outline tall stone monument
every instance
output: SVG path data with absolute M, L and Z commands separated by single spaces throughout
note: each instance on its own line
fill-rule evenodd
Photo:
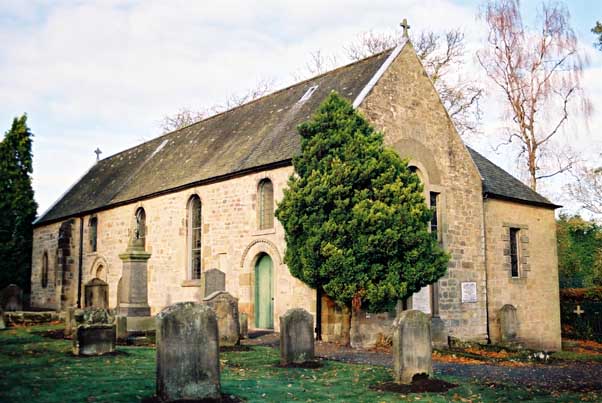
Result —
M 144 328 L 149 327 L 154 328 L 154 321 L 150 315 L 150 307 L 148 303 L 147 266 L 151 254 L 145 251 L 144 240 L 134 235 L 129 243 L 125 252 L 119 255 L 122 262 L 122 276 L 119 283 L 118 292 L 118 300 L 117 315 L 127 317 L 127 327 L 128 331 L 136 331 L 153 330 Z

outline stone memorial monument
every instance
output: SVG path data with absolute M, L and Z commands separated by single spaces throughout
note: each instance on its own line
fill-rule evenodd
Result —
M 284 366 L 292 364 L 301 364 L 314 360 L 314 323 L 312 315 L 302 308 L 289 309 L 280 319 L 280 364 Z
M 74 330 L 73 345 L 73 355 L 104 355 L 115 351 L 115 340 L 116 342 L 114 319 L 110 312 L 102 308 L 85 308 L 87 309 L 74 311 L 74 321 L 78 324 Z
M 23 311 L 23 293 L 22 289 L 18 286 L 14 284 L 11 284 L 6 287 L 0 291 L 0 309 L 4 311 Z
M 84 285 L 84 307 L 92 307 L 103 308 L 108 309 L 108 284 L 102 280 L 98 278 L 94 278 Z
M 157 356 L 156 391 L 157 396 L 164 401 L 204 399 L 220 399 L 220 374 L 218 328 L 217 318 L 214 311 L 208 305 L 191 302 L 183 302 L 166 307 L 157 315 L 156 352 Z
M 216 292 L 221 291 L 225 291 L 225 273 L 219 270 L 214 268 L 206 271 L 202 273 L 201 282 L 202 294 L 204 298 Z
M 393 349 L 394 373 L 395 383 L 408 384 L 412 382 L 414 376 L 420 374 L 425 374 L 429 376 L 433 375 L 432 362 L 431 327 L 431 321 L 429 315 L 419 311 L 413 310 L 408 310 L 400 313 L 393 323 Z
M 500 327 L 500 335 L 502 343 L 513 343 L 517 341 L 518 327 L 517 308 L 510 304 L 506 304 L 501 308 L 499 313 Z
M 223 291 L 217 291 L 203 299 L 203 302 L 215 311 L 218 323 L 219 335 L 219 342 L 221 347 L 228 347 L 238 345 L 240 338 L 240 326 L 238 308 L 238 299 L 227 292 Z

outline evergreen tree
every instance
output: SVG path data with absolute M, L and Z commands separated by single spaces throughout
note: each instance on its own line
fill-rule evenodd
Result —
M 602 286 L 602 227 L 594 222 L 585 220 L 578 216 L 571 216 L 561 215 L 557 222 L 558 263 L 560 288 L 564 288 Z
M 310 121 L 298 127 L 301 138 L 301 154 L 293 159 L 294 171 L 275 214 L 284 226 L 287 245 L 285 260 L 292 275 L 314 288 L 320 288 L 341 307 L 357 309 L 361 307 L 371 312 L 382 312 L 393 308 L 397 302 L 440 278 L 446 271 L 448 257 L 428 230 L 428 224 L 433 214 L 425 203 L 422 186 L 418 177 L 394 151 L 383 146 L 383 135 L 375 131 L 353 108 L 346 100 L 333 92 L 324 102 Z
M 602 50 L 602 24 L 598 21 L 597 21 L 595 26 L 591 29 L 592 33 L 596 34 L 597 38 L 596 37 L 596 42 L 593 44 L 600 50 Z
M 33 230 L 32 223 L 35 218 L 37 206 L 35 201 L 31 182 L 32 166 L 32 134 L 27 126 L 27 115 L 14 119 L 10 130 L 6 132 L 4 138 L 0 143 L 0 289 L 11 283 L 18 285 L 28 292 L 30 288 L 32 240 Z

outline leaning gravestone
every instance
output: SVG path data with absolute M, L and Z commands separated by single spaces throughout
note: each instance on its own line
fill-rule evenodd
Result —
M 289 309 L 284 315 L 280 317 L 280 353 L 281 357 L 280 361 L 281 365 L 300 364 L 314 360 L 314 345 L 313 318 L 311 314 L 302 308 L 296 308 L 294 309 Z
M 515 342 L 518 332 L 518 325 L 517 310 L 514 306 L 510 304 L 505 304 L 500 310 L 500 331 L 501 339 L 502 343 L 510 343 Z
M 94 278 L 85 284 L 84 299 L 85 303 L 85 307 L 108 308 L 108 284 L 102 280 L 97 278 Z
M 14 284 L 11 284 L 6 287 L 0 291 L 0 309 L 7 311 L 23 311 L 23 292 L 21 288 Z
M 217 269 L 210 269 L 203 273 L 201 280 L 203 284 L 204 291 L 203 296 L 207 297 L 218 291 L 225 291 L 225 273 Z
M 408 310 L 400 313 L 393 323 L 393 343 L 394 375 L 396 383 L 405 384 L 411 383 L 415 375 L 420 374 L 424 374 L 431 376 L 433 372 L 432 365 L 431 324 L 429 315 L 417 310 Z
M 219 332 L 219 342 L 221 347 L 231 347 L 239 344 L 240 336 L 240 328 L 238 308 L 238 299 L 227 292 L 223 291 L 218 291 L 204 298 L 203 302 L 214 310 L 217 317 Z
M 114 323 L 114 317 L 106 309 L 100 308 L 87 308 L 83 310 L 76 310 L 74 313 L 74 319 L 77 325 L 73 339 L 73 355 L 102 355 L 115 352 L 115 346 L 116 332 Z
M 170 401 L 182 399 L 220 399 L 220 381 L 218 328 L 217 319 L 215 313 L 209 306 L 192 302 L 183 302 L 169 306 L 159 313 L 156 318 L 156 345 L 157 363 L 156 380 L 157 396 L 164 401 Z

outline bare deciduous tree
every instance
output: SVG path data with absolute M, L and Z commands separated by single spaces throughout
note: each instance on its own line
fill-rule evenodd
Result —
M 449 31 L 442 35 L 432 32 L 424 32 L 412 38 L 412 42 L 419 58 L 437 90 L 442 101 L 458 131 L 462 135 L 477 132 L 481 116 L 479 101 L 484 93 L 483 88 L 474 81 L 455 74 L 464 62 L 465 49 L 464 36 L 462 31 L 455 29 Z M 403 35 L 396 31 L 380 33 L 369 31 L 360 35 L 356 41 L 345 47 L 346 55 L 353 60 L 359 60 L 392 48 L 403 42 Z
M 198 110 L 194 110 L 187 108 L 180 109 L 176 114 L 166 116 L 158 123 L 163 133 L 168 133 L 196 123 L 210 116 L 242 105 L 269 93 L 274 87 L 274 79 L 262 79 L 252 88 L 242 93 L 229 95 L 226 99 L 223 104 L 216 104 L 210 107 Z
M 594 214 L 599 215 L 602 219 L 602 167 L 593 168 L 583 167 L 574 175 L 576 180 L 567 186 L 568 194 L 575 200 L 581 204 L 584 209 Z
M 518 0 L 495 0 L 485 4 L 482 17 L 487 24 L 489 31 L 486 46 L 476 54 L 479 62 L 491 80 L 504 94 L 507 107 L 506 114 L 510 121 L 506 145 L 516 139 L 522 148 L 519 157 L 528 173 L 530 187 L 536 191 L 538 179 L 550 177 L 566 171 L 574 165 L 574 160 L 565 161 L 554 169 L 547 171 L 545 157 L 553 144 L 552 139 L 559 134 L 569 118 L 569 114 L 574 103 L 582 101 L 575 107 L 587 117 L 592 109 L 586 97 L 582 94 L 581 81 L 584 65 L 584 61 L 579 52 L 576 35 L 569 25 L 569 14 L 565 7 L 556 3 L 542 4 L 541 13 L 541 26 L 533 32 L 524 26 Z

